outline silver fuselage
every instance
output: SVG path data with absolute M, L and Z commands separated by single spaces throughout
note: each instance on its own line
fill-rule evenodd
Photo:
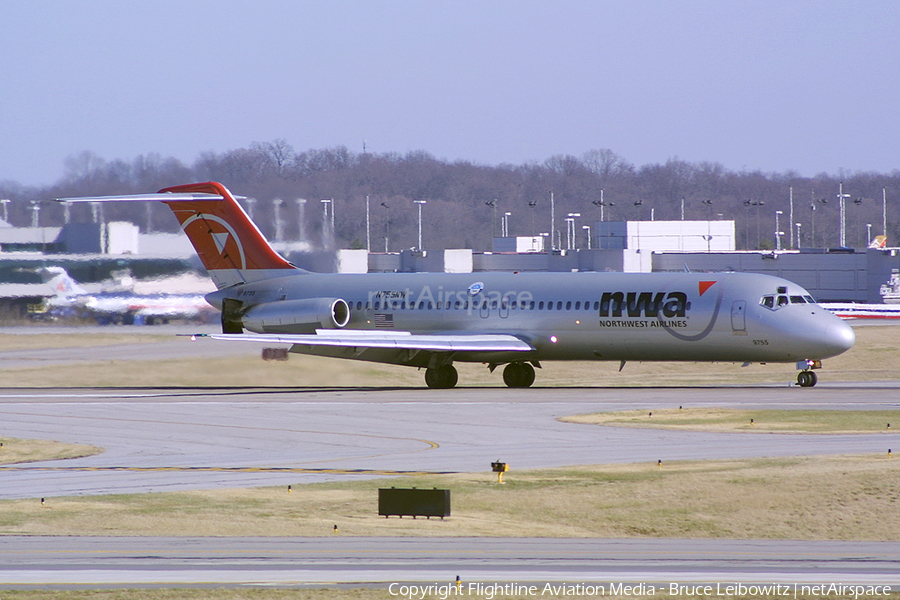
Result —
M 239 301 L 245 310 L 262 304 L 305 299 L 342 299 L 350 306 L 350 318 L 344 329 L 393 330 L 423 334 L 494 333 L 512 334 L 535 348 L 528 353 L 470 352 L 451 357 L 455 361 L 496 363 L 553 360 L 787 362 L 824 359 L 841 353 L 852 346 L 856 336 L 847 324 L 812 302 L 808 292 L 790 281 L 765 275 L 740 273 L 515 273 L 315 274 L 303 272 L 223 289 L 206 297 L 220 309 L 225 298 Z M 387 349 L 293 348 L 299 352 L 397 364 L 428 365 L 428 358 L 420 353 Z M 254 328 L 259 333 L 299 333 L 289 324 Z

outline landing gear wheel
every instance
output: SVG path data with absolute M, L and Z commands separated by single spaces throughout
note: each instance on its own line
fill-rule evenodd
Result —
M 425 374 L 425 382 L 428 387 L 434 389 L 447 389 L 455 387 L 458 381 L 458 372 L 452 365 L 448 364 L 435 368 L 427 368 Z
M 504 382 L 508 387 L 515 388 L 526 388 L 531 386 L 535 379 L 535 372 L 533 367 L 527 363 L 510 363 L 504 368 L 503 375 Z
M 812 387 L 816 385 L 817 381 L 817 376 L 814 372 L 810 371 L 802 371 L 798 374 L 797 381 L 798 386 L 803 387 Z

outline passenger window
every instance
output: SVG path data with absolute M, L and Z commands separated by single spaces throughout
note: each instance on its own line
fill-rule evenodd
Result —
M 575 303 L 575 310 L 580 310 L 581 304 L 580 300 Z
M 557 304 L 557 310 L 562 310 L 563 303 L 562 301 L 558 301 Z
M 596 311 L 600 310 L 599 309 L 599 301 L 595 301 L 593 306 L 593 310 Z

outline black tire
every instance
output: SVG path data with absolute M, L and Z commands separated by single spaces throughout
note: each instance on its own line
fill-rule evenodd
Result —
M 521 387 L 530 387 L 534 383 L 535 379 L 535 369 L 531 364 L 527 363 L 522 363 L 522 370 L 523 376 L 522 383 Z
M 503 375 L 504 383 L 511 388 L 525 388 L 530 386 L 534 383 L 535 375 L 534 369 L 529 363 L 510 363 L 504 368 Z
M 458 373 L 454 366 L 450 364 L 448 364 L 438 368 L 440 373 L 444 389 L 449 389 L 455 387 L 458 382 Z
M 801 371 L 798 375 L 797 382 L 800 387 L 814 387 L 817 382 L 817 376 L 814 372 L 810 371 Z
M 454 366 L 448 364 L 440 367 L 426 369 L 425 376 L 425 382 L 428 387 L 434 389 L 447 389 L 455 387 L 458 381 L 458 373 Z
M 428 388 L 435 389 L 440 389 L 440 375 L 437 370 L 438 369 L 427 368 L 424 375 L 425 382 Z

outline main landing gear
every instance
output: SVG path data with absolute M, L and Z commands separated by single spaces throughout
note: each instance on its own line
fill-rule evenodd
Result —
M 458 373 L 451 363 L 434 368 L 427 368 L 425 372 L 425 382 L 428 387 L 434 389 L 447 389 L 455 387 L 458 381 Z
M 535 370 L 531 364 L 522 362 L 514 362 L 509 364 L 504 368 L 503 375 L 504 383 L 511 388 L 526 388 L 531 386 L 535 379 Z
M 531 364 L 523 362 L 514 362 L 506 365 L 503 371 L 503 381 L 509 388 L 526 388 L 531 386 L 535 380 L 535 370 Z M 458 372 L 451 363 L 433 368 L 426 368 L 425 373 L 425 382 L 428 387 L 434 389 L 447 389 L 455 387 L 458 381 Z M 492 369 L 497 366 L 493 364 Z

